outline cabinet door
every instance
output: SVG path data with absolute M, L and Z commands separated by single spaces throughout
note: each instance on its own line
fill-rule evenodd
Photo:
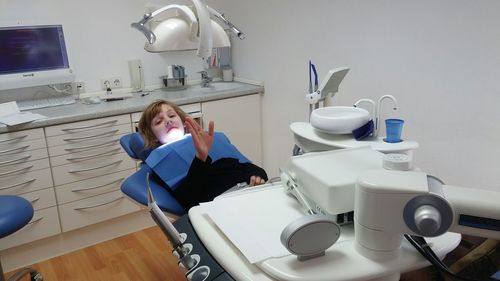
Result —
M 262 164 L 262 142 L 260 94 L 254 94 L 241 97 L 227 99 L 207 102 L 202 103 L 203 125 L 206 130 L 210 121 L 214 121 L 215 125 L 215 130 L 225 133 L 231 141 L 237 148 L 241 152 L 255 164 L 261 166 Z

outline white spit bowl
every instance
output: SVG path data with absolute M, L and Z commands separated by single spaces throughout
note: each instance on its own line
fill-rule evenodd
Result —
M 310 123 L 316 129 L 323 132 L 331 134 L 350 134 L 355 129 L 359 128 L 371 119 L 369 112 L 366 110 L 361 108 L 345 106 L 332 106 L 315 109 L 311 114 Z

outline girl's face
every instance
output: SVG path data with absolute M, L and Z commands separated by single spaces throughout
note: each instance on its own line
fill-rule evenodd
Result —
M 184 125 L 180 117 L 177 113 L 170 105 L 163 104 L 161 110 L 153 119 L 151 123 L 151 129 L 159 142 L 162 144 L 165 144 L 171 142 L 180 138 L 184 135 L 185 131 L 184 129 Z

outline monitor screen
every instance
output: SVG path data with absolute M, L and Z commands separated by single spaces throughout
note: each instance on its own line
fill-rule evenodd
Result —
M 66 81 L 68 72 L 72 74 L 69 63 L 63 31 L 62 25 L 39 25 L 37 26 L 22 26 L 0 27 L 0 80 L 4 79 L 9 84 L 19 84 L 10 86 L 16 88 L 26 86 L 32 86 Z M 20 84 L 15 81 L 17 79 L 26 83 Z M 0 89 L 5 87 L 0 86 Z

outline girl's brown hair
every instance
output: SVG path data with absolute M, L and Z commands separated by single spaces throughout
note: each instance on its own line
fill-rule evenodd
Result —
M 172 107 L 179 116 L 183 123 L 187 115 L 180 107 L 173 103 L 165 100 L 157 100 L 152 103 L 145 108 L 139 121 L 138 128 L 139 126 L 139 132 L 144 136 L 145 144 L 146 148 L 154 148 L 160 145 L 160 144 L 156 137 L 151 129 L 151 123 L 153 119 L 157 114 L 161 112 L 163 104 Z

